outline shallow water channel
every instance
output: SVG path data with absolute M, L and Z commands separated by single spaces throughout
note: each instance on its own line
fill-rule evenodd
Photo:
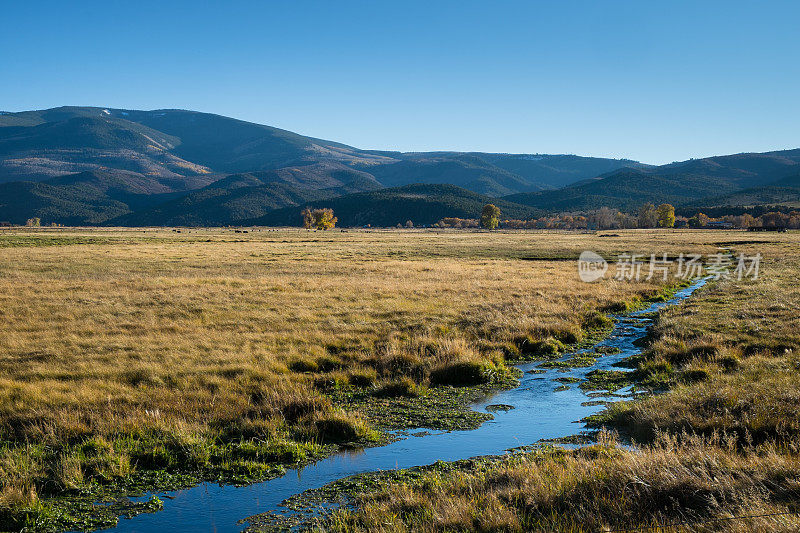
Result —
M 611 335 L 593 348 L 618 348 L 620 352 L 599 357 L 596 364 L 588 368 L 548 369 L 541 373 L 530 373 L 540 362 L 517 365 L 524 373 L 518 387 L 497 393 L 473 407 L 484 412 L 488 406 L 499 404 L 514 406 L 511 410 L 493 412 L 494 418 L 477 429 L 462 431 L 411 431 L 400 439 L 385 446 L 340 453 L 301 468 L 287 471 L 282 477 L 242 487 L 205 482 L 189 489 L 166 493 L 163 510 L 152 514 L 142 514 L 130 519 L 121 519 L 115 531 L 206 531 L 224 532 L 241 531 L 248 524 L 240 522 L 243 518 L 272 510 L 281 511 L 281 501 L 306 490 L 320 487 L 341 478 L 360 473 L 425 465 L 441 460 L 450 461 L 484 455 L 500 454 L 511 448 L 533 444 L 542 439 L 551 439 L 577 434 L 584 428 L 581 419 L 603 409 L 603 405 L 581 405 L 591 399 L 573 383 L 566 390 L 556 378 L 574 377 L 582 379 L 589 372 L 596 369 L 609 370 L 616 363 L 641 351 L 634 343 L 645 336 L 652 320 L 645 315 L 685 300 L 706 281 L 700 280 L 676 293 L 669 301 L 656 303 L 643 310 L 618 318 Z M 566 354 L 565 359 L 575 354 Z

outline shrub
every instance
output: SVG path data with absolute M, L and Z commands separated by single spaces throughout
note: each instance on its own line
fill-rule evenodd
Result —
M 717 345 L 710 343 L 703 343 L 701 344 L 694 345 L 689 348 L 688 353 L 691 357 L 699 357 L 705 359 L 709 359 L 715 357 L 719 352 L 719 348 Z
M 174 458 L 162 443 L 152 447 L 143 447 L 135 450 L 131 455 L 132 461 L 137 467 L 147 469 L 160 469 L 168 467 L 172 463 Z
M 140 368 L 123 372 L 122 377 L 123 381 L 135 387 L 144 386 L 142 387 L 151 386 L 161 385 L 163 382 L 159 377 L 155 375 L 153 371 L 147 368 Z
M 761 353 L 778 356 L 795 351 L 796 345 L 784 343 L 773 340 L 767 340 L 765 341 L 753 342 L 745 344 L 743 347 L 743 351 L 744 355 L 749 356 Z
M 630 300 L 631 301 L 615 302 L 607 305 L 601 308 L 601 312 L 612 313 L 625 313 L 630 311 L 636 308 L 640 305 L 640 299 L 635 297 Z
M 519 359 L 522 355 L 520 347 L 517 343 L 511 342 L 507 342 L 502 345 L 502 350 L 508 360 Z
M 279 423 L 277 419 L 269 418 L 247 417 L 229 423 L 220 429 L 220 436 L 226 439 L 273 439 L 278 432 L 277 424 Z
M 422 359 L 414 354 L 406 352 L 400 352 L 371 361 L 378 369 L 382 373 L 394 376 L 408 376 L 420 380 L 424 379 L 426 371 L 426 366 Z
M 84 478 L 80 460 L 76 457 L 70 454 L 62 453 L 55 468 L 55 477 L 60 487 L 65 490 L 77 489 L 83 484 Z
M 554 337 L 565 344 L 577 344 L 583 340 L 583 333 L 579 330 L 575 330 L 569 329 L 560 331 L 554 333 Z
M 536 328 L 533 333 L 533 337 L 538 338 L 546 338 L 551 337 L 565 344 L 575 344 L 579 342 L 583 339 L 583 332 L 579 327 L 572 325 L 566 325 L 562 326 Z

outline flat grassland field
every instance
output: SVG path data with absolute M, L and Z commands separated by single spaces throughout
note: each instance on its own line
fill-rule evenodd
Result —
M 329 453 L 344 443 L 380 443 L 385 429 L 415 426 L 451 427 L 481 423 L 464 411 L 471 389 L 509 386 L 516 374 L 507 362 L 549 354 L 598 337 L 609 324 L 606 312 L 624 310 L 642 299 L 662 297 L 671 288 L 659 280 L 580 282 L 575 259 L 582 250 L 593 250 L 611 258 L 621 253 L 712 253 L 753 242 L 753 234 L 734 231 L 618 231 L 610 235 L 546 232 L 488 232 L 416 230 L 358 230 L 318 232 L 290 229 L 231 230 L 18 229 L 0 231 L 0 519 L 7 526 L 33 521 L 72 527 L 88 512 L 78 504 L 145 486 L 156 487 L 208 478 L 248 482 L 280 474 L 282 465 L 298 464 Z M 778 248 L 796 246 L 796 235 L 758 234 L 758 240 Z M 114 522 L 112 515 L 96 518 L 98 524 Z

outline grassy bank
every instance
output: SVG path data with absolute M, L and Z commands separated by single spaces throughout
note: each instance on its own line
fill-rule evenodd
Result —
M 332 531 L 436 531 L 440 530 L 563 531 L 643 530 L 676 531 L 796 531 L 800 526 L 800 369 L 797 351 L 800 346 L 800 291 L 796 282 L 800 266 L 798 234 L 756 239 L 748 236 L 717 238 L 716 245 L 751 255 L 760 252 L 764 257 L 758 281 L 721 280 L 696 293 L 687 304 L 666 311 L 660 318 L 644 357 L 634 363 L 637 378 L 666 393 L 613 406 L 593 423 L 614 427 L 636 440 L 636 449 L 622 449 L 606 434 L 598 445 L 575 451 L 541 449 L 504 458 L 434 466 L 411 473 L 396 474 L 377 484 L 363 483 L 345 490 L 354 506 L 334 514 L 324 526 Z
M 580 234 L 403 231 L 349 232 L 194 230 L 78 230 L 5 231 L 0 234 L 0 519 L 5 528 L 59 529 L 97 526 L 112 522 L 115 511 L 91 506 L 94 500 L 111 500 L 131 491 L 187 485 L 206 478 L 243 483 L 280 474 L 285 466 L 301 464 L 344 446 L 376 444 L 383 438 L 379 430 L 401 427 L 473 427 L 483 419 L 464 405 L 479 392 L 512 384 L 516 376 L 508 361 L 552 356 L 571 343 L 582 343 L 607 325 L 603 313 L 661 293 L 657 283 L 580 283 L 572 261 L 585 248 L 603 252 L 679 250 L 671 234 L 634 233 L 612 239 Z M 680 239 L 701 239 L 695 246 L 711 251 L 715 245 L 711 236 L 686 233 Z
M 800 459 L 768 445 L 734 450 L 722 439 L 662 436 L 646 447 L 637 451 L 619 448 L 611 436 L 600 436 L 601 444 L 571 451 L 550 447 L 505 456 L 439 464 L 420 469 L 359 477 L 328 489 L 328 493 L 319 496 L 350 502 L 355 510 L 338 510 L 323 524 L 326 531 L 559 531 L 582 532 L 613 531 L 796 531 L 800 524 L 800 517 L 791 513 L 797 510 L 797 484 Z M 254 524 L 252 531 L 269 529 L 272 523 L 264 519 Z M 752 518 L 729 520 L 746 514 Z
M 669 393 L 638 402 L 618 404 L 605 415 L 602 421 L 619 428 L 641 442 L 648 442 L 659 431 L 677 433 L 684 430 L 706 434 L 723 431 L 735 434 L 742 440 L 758 442 L 771 441 L 793 443 L 800 432 L 800 290 L 797 283 L 800 263 L 797 234 L 786 237 L 786 242 L 769 245 L 746 243 L 735 248 L 749 254 L 761 253 L 765 256 L 759 281 L 722 280 L 713 284 L 684 306 L 667 311 L 661 318 L 654 333 L 654 341 L 645 353 L 644 367 L 661 369 L 660 379 L 671 389 Z

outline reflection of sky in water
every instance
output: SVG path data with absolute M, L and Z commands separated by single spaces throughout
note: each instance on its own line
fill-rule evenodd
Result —
M 284 499 L 308 489 L 319 487 L 343 477 L 359 473 L 429 464 L 439 460 L 450 461 L 482 455 L 499 454 L 510 448 L 532 444 L 540 440 L 577 434 L 583 427 L 579 420 L 602 409 L 602 406 L 582 406 L 589 398 L 578 389 L 577 384 L 569 384 L 569 390 L 555 391 L 562 384 L 553 380 L 560 377 L 582 377 L 591 370 L 612 368 L 613 364 L 640 351 L 633 343 L 644 336 L 650 320 L 636 316 L 657 310 L 688 297 L 703 281 L 679 292 L 670 302 L 654 304 L 648 308 L 620 320 L 609 338 L 597 345 L 620 348 L 620 353 L 602 356 L 593 367 L 566 370 L 551 369 L 541 374 L 524 373 L 519 387 L 498 393 L 475 407 L 484 411 L 489 404 L 510 404 L 515 409 L 494 412 L 494 419 L 471 431 L 431 431 L 415 438 L 404 438 L 386 446 L 359 450 L 348 450 L 298 470 L 289 470 L 283 477 L 243 487 L 223 486 L 212 483 L 204 483 L 190 489 L 173 492 L 164 497 L 164 510 L 153 514 L 144 514 L 131 519 L 121 519 L 116 531 L 239 531 L 244 528 L 238 521 L 246 517 L 272 510 L 281 511 L 279 505 Z M 524 372 L 535 368 L 538 362 L 518 366 Z

